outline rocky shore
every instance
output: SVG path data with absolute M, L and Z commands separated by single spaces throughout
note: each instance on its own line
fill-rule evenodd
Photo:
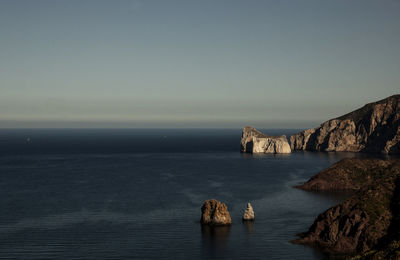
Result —
M 381 255 L 399 253 L 398 249 L 400 216 L 400 160 L 360 159 L 346 159 L 337 163 L 313 177 L 303 185 L 297 187 L 304 190 L 323 191 L 352 190 L 357 192 L 352 196 L 338 205 L 332 207 L 319 215 L 307 232 L 299 234 L 299 239 L 292 242 L 311 245 L 332 253 L 352 255 L 359 254 L 358 258 L 366 258 Z

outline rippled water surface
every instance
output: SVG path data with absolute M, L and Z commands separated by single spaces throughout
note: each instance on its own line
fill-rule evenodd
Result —
M 0 259 L 141 259 L 158 258 L 181 259 L 239 258 L 244 259 L 323 259 L 324 255 L 311 248 L 290 243 L 297 233 L 307 230 L 317 214 L 338 202 L 338 196 L 316 194 L 293 189 L 292 186 L 303 182 L 322 169 L 344 157 L 351 157 L 355 154 L 296 152 L 289 155 L 267 155 L 255 156 L 239 153 L 240 130 L 174 130 L 170 129 L 146 130 L 129 129 L 119 130 L 96 129 L 78 130 L 17 130 L 7 129 L 0 132 Z M 230 227 L 212 229 L 199 225 L 201 204 L 211 197 L 227 203 L 233 222 Z M 241 216 L 247 203 L 251 201 L 257 218 L 254 223 L 241 223 Z M 291 134 L 297 130 L 268 130 L 269 134 Z

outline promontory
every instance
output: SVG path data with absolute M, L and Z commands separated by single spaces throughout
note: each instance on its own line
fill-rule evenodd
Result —
M 369 152 L 375 153 L 394 154 L 400 153 L 400 95 L 394 95 L 379 101 L 368 104 L 361 108 L 337 118 L 326 121 L 319 127 L 303 131 L 290 137 L 290 141 L 292 150 L 329 151 Z
M 372 259 L 388 259 L 394 255 L 400 256 L 400 159 L 387 160 L 377 159 L 353 159 L 342 160 L 311 178 L 307 183 L 297 187 L 304 190 L 323 191 L 352 190 L 355 194 L 339 204 L 330 208 L 318 216 L 307 232 L 299 234 L 300 238 L 293 242 L 312 245 L 330 252 L 349 255 L 362 254 L 359 258 Z

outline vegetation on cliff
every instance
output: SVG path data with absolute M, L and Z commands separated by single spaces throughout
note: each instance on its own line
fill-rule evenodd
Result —
M 397 161 L 395 160 L 363 159 L 343 159 L 317 174 L 308 181 L 302 185 L 296 186 L 296 187 L 304 190 L 321 191 L 329 191 L 352 190 L 357 191 L 372 184 L 381 178 L 385 179 L 387 174 L 391 175 L 388 171 L 387 167 L 388 167 Z
M 300 238 L 294 241 L 295 243 L 309 244 L 330 252 L 344 254 L 354 254 L 359 253 L 367 255 L 358 257 L 371 257 L 377 255 L 392 254 L 395 250 L 396 241 L 400 239 L 399 235 L 400 201 L 400 160 L 360 159 L 346 159 L 337 163 L 313 177 L 306 184 L 297 187 L 308 190 L 330 191 L 337 190 L 355 190 L 355 194 L 343 202 L 327 210 L 318 216 L 307 232 L 299 234 Z

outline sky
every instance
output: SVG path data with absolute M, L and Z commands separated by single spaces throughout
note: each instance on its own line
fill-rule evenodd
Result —
M 302 128 L 315 127 L 326 120 L 342 115 L 366 104 L 400 92 L 400 0 L 377 1 L 362 0 L 310 1 L 205 0 L 199 1 L 149 0 L 115 1 L 55 0 L 41 1 L 0 0 L 0 127 L 222 127 L 235 128 L 247 125 L 263 128 Z

